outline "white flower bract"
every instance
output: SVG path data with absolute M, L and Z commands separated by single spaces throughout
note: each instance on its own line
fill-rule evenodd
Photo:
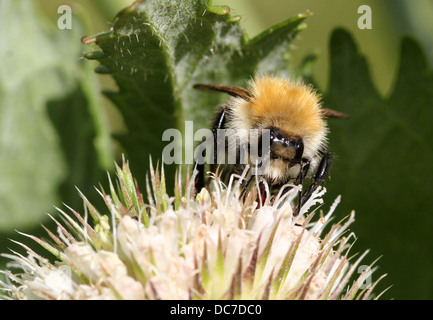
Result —
M 107 205 L 107 212 L 101 215 L 82 194 L 86 209 L 84 217 L 71 209 L 72 215 L 59 210 L 65 226 L 57 222 L 57 235 L 49 231 L 51 242 L 27 235 L 57 257 L 53 264 L 24 245 L 26 256 L 15 252 L 3 255 L 11 260 L 6 271 L 7 281 L 0 283 L 4 298 L 11 299 L 349 299 L 365 299 L 373 297 L 372 290 L 376 283 L 351 282 L 360 259 L 351 264 L 348 254 L 354 236 L 348 232 L 348 227 L 354 220 L 353 213 L 343 221 L 332 226 L 329 222 L 339 198 L 324 215 L 321 196 L 327 191 L 320 186 L 301 209 L 301 216 L 292 217 L 292 208 L 298 189 L 290 186 L 273 198 L 260 199 L 253 189 L 244 201 L 239 200 L 239 182 L 234 178 L 227 187 L 216 176 L 209 187 L 194 196 L 191 176 L 184 185 L 178 175 L 174 197 L 169 197 L 165 189 L 164 172 L 151 171 L 152 188 L 148 183 L 146 204 L 138 189 L 125 161 L 122 168 L 117 168 L 120 190 L 116 191 L 111 182 L 110 195 L 100 192 Z M 364 279 L 371 276 L 373 271 L 371 267 L 369 272 L 362 275 Z

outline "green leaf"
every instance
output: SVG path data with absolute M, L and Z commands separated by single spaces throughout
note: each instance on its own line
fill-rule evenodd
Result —
M 193 84 L 206 83 L 237 85 L 245 85 L 247 80 L 257 73 L 289 74 L 290 66 L 289 45 L 296 34 L 305 27 L 302 23 L 307 15 L 301 15 L 283 22 L 265 31 L 253 39 L 249 39 L 241 26 L 238 19 L 228 14 L 227 7 L 212 7 L 210 1 L 200 0 L 185 1 L 163 0 L 135 1 L 130 7 L 120 12 L 114 20 L 112 30 L 102 34 L 83 38 L 83 42 L 89 44 L 95 42 L 103 50 L 86 54 L 87 58 L 99 60 L 101 65 L 96 71 L 102 73 L 111 73 L 118 86 L 118 91 L 105 93 L 119 108 L 128 130 L 127 134 L 118 137 L 130 160 L 132 169 L 136 174 L 138 181 L 144 181 L 149 153 L 156 159 L 161 157 L 163 149 L 169 142 L 162 140 L 162 134 L 167 129 L 172 128 L 184 131 L 185 121 L 192 120 L 194 129 L 209 128 L 211 123 L 210 119 L 216 107 L 227 96 L 214 94 L 193 89 Z M 193 146 L 184 143 L 183 163 L 192 163 Z M 169 174 L 174 174 L 175 166 L 167 168 Z
M 433 258 L 433 235 L 431 231 L 433 220 L 431 205 L 433 170 L 433 151 L 432 128 L 433 110 L 431 103 L 433 96 L 433 75 L 419 46 L 414 40 L 406 38 L 402 41 L 400 64 L 393 91 L 389 97 L 381 97 L 373 85 L 366 60 L 359 51 L 351 37 L 346 31 L 339 29 L 333 33 L 331 40 L 331 59 L 330 84 L 325 100 L 326 106 L 350 114 L 350 120 L 330 120 L 330 148 L 337 156 L 328 186 L 328 202 L 342 193 L 342 202 L 338 210 L 342 213 L 356 210 L 357 221 L 353 228 L 358 238 L 357 249 L 371 248 L 373 256 L 384 255 L 380 260 L 380 273 L 388 273 L 387 277 L 381 282 L 382 286 L 394 285 L 385 295 L 401 299 L 433 299 Z

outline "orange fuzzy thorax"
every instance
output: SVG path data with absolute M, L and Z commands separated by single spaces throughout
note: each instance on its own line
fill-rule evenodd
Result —
M 320 101 L 320 96 L 310 87 L 302 83 L 294 83 L 283 79 L 271 77 L 260 77 L 254 79 L 250 84 L 250 90 L 253 97 L 248 108 L 251 122 L 256 124 L 260 123 L 261 128 L 272 126 L 282 128 L 286 131 L 297 134 L 304 137 L 317 135 L 322 136 L 326 128 L 326 124 L 322 116 Z

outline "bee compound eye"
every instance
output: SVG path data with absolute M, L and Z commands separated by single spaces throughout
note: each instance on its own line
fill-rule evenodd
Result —
M 270 131 L 270 132 L 269 136 L 271 141 L 273 141 L 276 137 L 275 133 L 273 132 L 275 131 Z
M 301 146 L 303 145 L 301 140 L 299 139 L 293 139 L 295 140 L 290 140 L 290 146 L 297 150 L 303 147 Z
M 286 140 L 282 133 L 281 133 L 279 129 L 271 127 L 269 130 L 270 130 L 270 140 L 271 144 L 275 143 L 286 144 Z

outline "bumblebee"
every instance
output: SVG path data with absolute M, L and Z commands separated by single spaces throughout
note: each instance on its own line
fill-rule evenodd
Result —
M 267 165 L 262 167 L 260 174 L 273 189 L 278 189 L 292 180 L 297 185 L 302 184 L 305 178 L 312 179 L 311 184 L 304 192 L 300 192 L 294 215 L 298 214 L 300 209 L 318 186 L 322 184 L 328 175 L 332 157 L 331 153 L 327 151 L 327 136 L 329 131 L 325 119 L 330 118 L 347 118 L 345 114 L 322 107 L 321 96 L 310 86 L 300 81 L 296 82 L 272 76 L 258 76 L 250 81 L 248 89 L 226 85 L 196 84 L 194 88 L 212 90 L 229 94 L 231 96 L 225 104 L 219 107 L 212 128 L 214 139 L 213 163 L 211 167 L 211 172 L 216 172 L 217 168 L 221 168 L 223 172 L 230 174 L 234 173 L 241 174 L 247 165 L 254 167 L 254 157 L 247 162 L 240 163 L 242 151 L 251 152 L 250 137 L 246 137 L 248 132 L 254 131 L 259 145 L 257 155 L 267 160 Z M 236 160 L 234 164 L 223 163 L 218 165 L 218 153 L 217 146 L 222 143 L 217 134 L 222 130 L 231 130 L 246 143 L 240 143 L 233 147 L 229 141 L 223 152 L 227 155 L 228 150 L 235 150 Z M 197 164 L 196 189 L 200 190 L 205 184 L 203 164 Z M 243 194 L 255 176 L 251 174 L 242 184 Z M 268 146 L 267 151 L 260 153 L 261 148 L 264 144 Z

